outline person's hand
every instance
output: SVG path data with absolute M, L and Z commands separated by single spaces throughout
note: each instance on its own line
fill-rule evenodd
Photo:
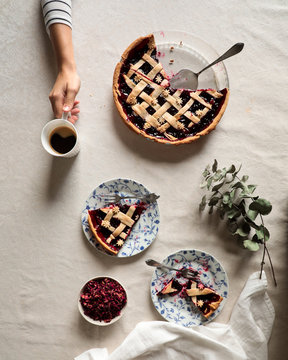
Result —
M 71 116 L 67 119 L 73 123 L 75 123 L 78 119 L 78 115 L 80 111 L 78 107 L 76 107 L 79 103 L 79 101 L 75 100 L 76 96 L 79 91 L 80 87 L 80 79 L 76 71 L 66 69 L 59 72 L 56 80 L 52 90 L 50 93 L 49 98 L 51 103 L 55 118 L 61 118 L 63 112 L 70 112 Z

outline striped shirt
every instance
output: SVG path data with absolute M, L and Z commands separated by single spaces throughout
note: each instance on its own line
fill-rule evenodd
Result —
M 60 23 L 65 24 L 72 28 L 72 7 L 71 0 L 41 0 L 41 4 L 42 8 L 44 21 L 47 33 L 49 34 L 50 33 L 49 28 L 52 24 L 56 23 Z

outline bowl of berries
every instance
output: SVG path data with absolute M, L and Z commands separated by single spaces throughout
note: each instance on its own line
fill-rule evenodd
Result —
M 127 304 L 127 293 L 123 286 L 116 279 L 106 276 L 99 276 L 88 281 L 81 289 L 78 302 L 78 307 L 81 315 L 89 322 L 95 325 L 102 326 L 110 325 L 120 319 Z

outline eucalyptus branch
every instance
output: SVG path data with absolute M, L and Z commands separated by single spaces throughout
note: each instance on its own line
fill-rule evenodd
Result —
M 263 253 L 261 265 L 260 278 L 261 280 L 264 264 L 265 266 L 265 253 L 267 253 L 271 269 L 274 282 L 275 286 L 277 286 L 277 283 L 275 274 L 274 269 L 270 255 L 268 248 L 267 248 L 265 235 L 264 234 L 263 245 Z M 263 226 L 264 226 L 264 223 L 262 215 L 260 214 L 261 221 Z
M 218 163 L 215 159 L 212 166 L 208 165 L 203 172 L 204 181 L 202 182 L 201 187 L 206 189 L 212 193 L 208 199 L 205 194 L 199 206 L 200 211 L 203 211 L 207 205 L 210 207 L 209 214 L 213 213 L 214 207 L 218 211 L 221 219 L 226 219 L 228 227 L 231 233 L 241 239 L 245 248 L 251 251 L 258 251 L 262 245 L 263 250 L 260 273 L 261 278 L 265 262 L 265 256 L 267 254 L 271 268 L 275 285 L 277 285 L 275 274 L 269 251 L 267 247 L 267 242 L 270 236 L 268 229 L 264 226 L 263 216 L 267 215 L 272 211 L 272 206 L 269 201 L 254 195 L 254 192 L 257 186 L 253 184 L 247 184 L 249 176 L 245 175 L 241 177 L 238 175 L 242 165 L 237 169 L 233 164 L 228 168 L 218 169 Z M 260 217 L 260 223 L 255 220 Z

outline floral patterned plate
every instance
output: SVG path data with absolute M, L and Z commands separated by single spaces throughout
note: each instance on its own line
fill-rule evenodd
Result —
M 86 201 L 84 208 L 81 215 L 81 220 L 84 233 L 88 240 L 95 248 L 103 253 L 111 256 L 115 256 L 105 251 L 95 238 L 90 229 L 88 221 L 88 210 L 100 208 L 109 204 L 105 200 L 105 195 L 117 193 L 120 195 L 145 194 L 144 195 L 151 193 L 143 185 L 135 181 L 128 179 L 115 179 L 103 183 L 93 190 Z M 141 215 L 140 218 L 133 228 L 127 240 L 117 255 L 117 257 L 129 257 L 137 254 L 141 252 L 151 245 L 157 234 L 160 221 L 159 209 L 157 202 L 153 202 Z M 123 203 L 132 204 L 137 202 L 137 199 L 126 199 L 121 202 Z
M 227 275 L 220 263 L 211 255 L 199 250 L 181 250 L 168 256 L 162 263 L 175 268 L 192 268 L 198 271 L 200 280 L 207 286 L 215 290 L 215 291 L 224 298 L 217 310 L 207 319 L 194 308 L 188 298 L 182 298 L 176 295 L 174 296 L 158 296 L 157 292 L 161 290 L 176 273 L 173 271 L 165 270 L 156 268 L 152 277 L 151 288 L 151 294 L 152 300 L 156 309 L 166 320 L 186 327 L 190 327 L 196 325 L 204 324 L 214 319 L 221 311 L 224 305 L 228 295 L 228 280 Z M 177 279 L 181 282 L 181 278 Z

